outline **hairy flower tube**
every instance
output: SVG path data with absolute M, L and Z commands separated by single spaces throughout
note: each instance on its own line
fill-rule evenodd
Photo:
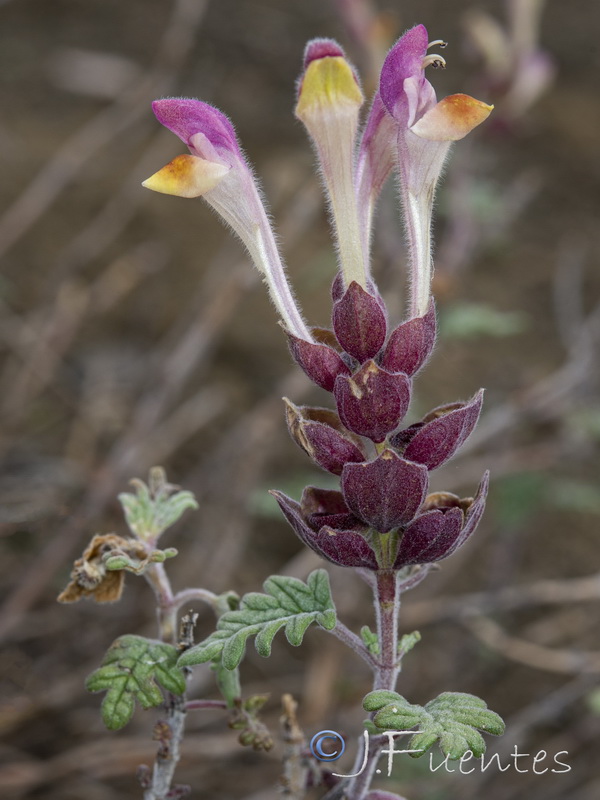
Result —
M 450 145 L 486 119 L 493 107 L 460 93 L 439 101 L 425 75 L 426 67 L 446 64 L 442 56 L 427 53 L 431 46 L 426 29 L 421 24 L 406 32 L 390 50 L 382 69 L 380 82 L 361 134 L 359 130 L 363 97 L 356 73 L 337 42 L 318 38 L 307 45 L 297 92 L 296 116 L 303 122 L 314 144 L 330 208 L 340 270 L 332 285 L 332 330 L 307 329 L 292 296 L 259 191 L 230 122 L 219 110 L 194 99 L 167 99 L 154 102 L 156 118 L 185 142 L 192 154 L 178 157 L 144 183 L 150 189 L 186 197 L 202 196 L 239 235 L 266 281 L 286 330 L 292 356 L 313 382 L 333 395 L 335 410 L 297 406 L 286 400 L 287 425 L 294 440 L 319 467 L 340 477 L 339 491 L 307 487 L 299 502 L 273 491 L 282 511 L 300 539 L 324 558 L 339 565 L 392 574 L 412 565 L 433 563 L 449 556 L 473 534 L 483 511 L 489 479 L 484 475 L 474 498 L 461 498 L 446 492 L 429 493 L 429 473 L 451 458 L 474 429 L 481 409 L 482 391 L 469 400 L 438 407 L 416 423 L 402 427 L 411 402 L 413 377 L 428 360 L 436 339 L 436 315 L 430 291 L 432 266 L 430 230 L 435 189 Z M 384 183 L 394 169 L 398 174 L 411 271 L 408 318 L 396 327 L 389 324 L 387 311 L 370 273 L 370 242 L 374 209 Z
M 240 149 L 234 129 L 228 118 L 216 108 L 195 99 L 169 98 L 153 102 L 153 110 L 158 120 L 181 139 L 190 149 L 191 155 L 180 155 L 145 181 L 143 186 L 158 192 L 190 198 L 202 196 L 222 217 L 242 240 L 258 270 L 264 275 L 271 297 L 287 329 L 300 337 L 310 341 L 311 337 L 292 295 L 270 223 L 251 170 Z
M 354 280 L 364 286 L 366 282 L 365 256 L 359 232 L 357 201 L 354 188 L 354 153 L 359 121 L 359 111 L 364 99 L 356 75 L 337 42 L 326 39 L 316 39 L 307 45 L 304 61 L 304 71 L 300 79 L 296 115 L 305 125 L 315 145 L 331 208 L 342 271 L 349 281 Z
M 493 107 L 464 94 L 451 95 L 438 102 L 433 87 L 425 77 L 425 67 L 430 66 L 445 66 L 445 58 L 436 54 L 428 54 L 428 50 L 435 45 L 446 46 L 440 40 L 429 43 L 427 30 L 422 24 L 406 32 L 388 53 L 381 72 L 379 94 L 385 108 L 396 124 L 399 178 L 411 264 L 411 291 L 410 314 L 416 316 L 424 314 L 428 307 L 432 273 L 431 224 L 434 194 L 451 143 L 462 138 L 489 116 Z M 379 113 L 376 104 L 372 113 Z

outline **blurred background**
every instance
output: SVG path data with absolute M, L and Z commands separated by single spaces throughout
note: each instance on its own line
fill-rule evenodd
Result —
M 130 575 L 119 605 L 56 604 L 73 564 L 94 532 L 126 532 L 116 494 L 160 463 L 171 481 L 195 492 L 201 510 L 187 513 L 163 542 L 183 554 L 167 564 L 175 589 L 197 584 L 216 592 L 257 590 L 272 571 L 304 578 L 320 561 L 301 546 L 266 492 L 277 487 L 297 498 L 306 482 L 329 485 L 288 438 L 280 399 L 329 404 L 292 365 L 274 313 L 243 251 L 202 202 L 151 194 L 139 183 L 184 149 L 151 115 L 150 101 L 169 94 L 202 97 L 230 115 L 266 191 L 294 287 L 311 324 L 327 325 L 335 260 L 311 148 L 292 110 L 304 43 L 313 36 L 333 36 L 343 44 L 371 91 L 387 47 L 406 28 L 423 21 L 433 39 L 446 39 L 448 70 L 429 74 L 440 96 L 462 90 L 497 106 L 489 121 L 456 146 L 437 201 L 435 287 L 442 332 L 436 353 L 417 383 L 411 420 L 442 403 L 470 397 L 481 385 L 487 389 L 483 420 L 462 455 L 436 474 L 434 488 L 472 494 L 485 467 L 493 471 L 490 505 L 475 538 L 404 599 L 401 633 L 419 629 L 424 640 L 406 658 L 398 689 L 415 703 L 447 690 L 478 693 L 507 720 L 507 735 L 490 743 L 489 752 L 532 754 L 515 769 L 454 776 L 403 757 L 382 787 L 419 800 L 487 797 L 491 800 L 592 800 L 600 793 L 597 748 L 600 732 L 600 595 L 598 342 L 600 334 L 599 210 L 600 53 L 598 0 L 569 3 L 538 0 L 301 0 L 1 0 L 0 5 L 0 356 L 0 518 L 2 523 L 0 705 L 2 798 L 120 800 L 141 796 L 135 768 L 154 759 L 154 711 L 140 712 L 118 735 L 103 729 L 99 697 L 86 694 L 84 682 L 114 638 L 126 632 L 155 636 L 154 602 L 145 582 Z M 360 701 L 370 687 L 368 671 L 336 639 L 311 628 L 299 650 L 279 638 L 269 661 L 249 649 L 242 671 L 246 693 L 270 692 L 265 718 L 278 742 L 267 756 L 241 748 L 222 711 L 193 711 L 177 777 L 199 798 L 275 798 L 282 749 L 278 731 L 282 692 L 294 694 L 306 735 L 331 727 L 349 736 L 350 765 L 363 717 Z M 394 188 L 390 184 L 380 204 L 374 246 L 374 272 L 396 321 L 405 304 L 405 259 Z M 354 630 L 373 621 L 367 589 L 350 571 L 329 567 L 341 616 Z M 539 751 L 566 752 L 569 773 L 534 775 L 531 758 Z M 191 696 L 217 697 L 209 669 L 195 669 Z M 199 637 L 212 630 L 211 613 L 200 606 Z

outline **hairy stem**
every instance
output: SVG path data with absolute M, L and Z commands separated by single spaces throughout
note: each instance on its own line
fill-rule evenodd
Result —
M 400 598 L 398 574 L 392 570 L 380 570 L 377 574 L 375 594 L 375 604 L 378 638 L 380 649 L 379 662 L 375 664 L 373 690 L 394 690 L 400 667 L 398 653 L 398 618 L 400 606 Z M 363 753 L 359 752 L 352 774 L 360 772 L 356 778 L 351 779 L 346 795 L 347 800 L 362 800 L 368 791 L 374 775 L 382 745 L 379 739 L 370 739 L 367 758 L 363 770 Z
M 394 690 L 399 669 L 397 649 L 398 643 L 398 618 L 400 606 L 400 596 L 398 590 L 398 580 L 397 573 L 391 570 L 382 570 L 377 573 L 377 579 L 375 605 L 377 620 L 377 631 L 380 648 L 380 664 L 374 677 L 374 690 L 382 689 Z
M 162 641 L 175 645 L 177 641 L 177 610 L 170 582 L 163 564 L 157 563 L 149 566 L 146 570 L 144 576 L 153 590 L 156 598 L 159 635 Z
M 221 700 L 198 699 L 196 700 L 191 700 L 186 702 L 185 707 L 186 711 L 212 709 L 221 709 L 226 710 L 228 707 L 226 702 Z
M 332 634 L 351 648 L 365 661 L 374 669 L 377 667 L 377 661 L 369 651 L 359 636 L 354 633 L 345 625 L 338 620 L 335 627 L 328 632 Z
M 155 729 L 155 734 L 160 740 L 159 746 L 152 773 L 151 786 L 144 791 L 144 800 L 166 800 L 171 790 L 172 782 L 176 766 L 180 758 L 180 748 L 184 733 L 186 713 L 186 705 L 185 696 L 177 696 L 169 693 L 167 701 L 167 711 L 166 720 L 159 722 Z
M 165 800 L 170 792 L 175 769 L 180 758 L 180 747 L 183 740 L 187 705 L 185 693 L 180 696 L 167 692 L 166 707 L 166 719 L 159 721 L 155 728 L 155 736 L 160 742 L 152 773 L 150 785 L 144 790 L 144 800 Z M 159 635 L 161 640 L 173 645 L 177 645 L 177 612 L 178 608 L 169 579 L 162 563 L 150 565 L 144 574 L 154 592 L 156 600 Z
M 185 604 L 196 601 L 200 601 L 209 605 L 214 609 L 218 598 L 216 594 L 207 590 L 200 588 L 190 588 L 178 592 L 173 598 L 173 604 L 176 609 L 180 609 Z

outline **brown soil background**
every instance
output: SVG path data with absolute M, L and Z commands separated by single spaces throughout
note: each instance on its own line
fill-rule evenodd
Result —
M 72 564 L 94 532 L 125 531 L 116 494 L 160 462 L 171 480 L 196 493 L 201 510 L 186 515 L 167 538 L 182 554 L 168 565 L 174 585 L 256 591 L 272 571 L 304 576 L 320 563 L 299 544 L 265 497 L 274 486 L 297 496 L 305 482 L 322 480 L 287 437 L 280 398 L 326 403 L 292 367 L 274 314 L 243 252 L 202 203 L 150 194 L 138 184 L 182 150 L 178 141 L 155 122 L 149 102 L 164 95 L 198 96 L 229 113 L 269 198 L 292 280 L 310 323 L 326 325 L 335 261 L 309 143 L 293 115 L 293 89 L 307 38 L 334 35 L 364 72 L 367 60 L 327 0 L 213 0 L 209 3 L 158 0 L 6 0 L 0 4 L 0 255 L 1 451 L 0 506 L 2 518 L 0 700 L 0 786 L 3 799 L 122 800 L 141 796 L 135 767 L 152 762 L 154 711 L 138 712 L 129 726 L 115 735 L 104 730 L 99 714 L 100 697 L 86 694 L 83 683 L 113 639 L 126 632 L 154 636 L 154 611 L 146 583 L 130 575 L 119 605 L 56 605 Z M 399 759 L 392 778 L 379 785 L 416 800 L 487 797 L 491 800 L 590 800 L 598 796 L 600 584 L 598 356 L 598 261 L 600 8 L 595 0 L 547 4 L 540 39 L 556 68 L 554 84 L 515 124 L 489 124 L 459 146 L 438 203 L 438 304 L 442 320 L 467 301 L 520 317 L 512 335 L 442 336 L 431 364 L 418 382 L 414 414 L 488 388 L 480 435 L 465 454 L 436 475 L 435 487 L 471 494 L 485 466 L 493 470 L 490 504 L 476 538 L 405 599 L 402 631 L 419 628 L 424 639 L 407 658 L 398 689 L 415 703 L 447 690 L 478 693 L 507 720 L 507 735 L 490 743 L 490 752 L 566 752 L 570 773 L 533 775 L 531 758 L 505 773 L 430 774 L 425 761 Z M 307 736 L 327 727 L 347 733 L 351 752 L 364 715 L 359 706 L 369 678 L 362 664 L 325 633 L 312 629 L 299 650 L 278 639 L 268 661 L 250 649 L 242 671 L 247 693 L 270 692 L 265 718 L 277 736 L 281 693 L 293 692 Z M 265 755 L 242 749 L 220 712 L 191 713 L 178 780 L 192 785 L 193 798 L 275 798 L 282 745 Z M 483 97 L 477 57 L 465 43 L 464 24 L 467 9 L 488 10 L 502 21 L 506 4 L 473 0 L 379 3 L 391 36 L 419 21 L 449 42 L 447 71 L 431 76 L 439 94 L 468 90 Z M 382 203 L 375 244 L 375 273 L 397 319 L 403 305 L 404 261 L 401 230 L 391 188 Z M 355 629 L 373 620 L 365 587 L 351 573 L 330 569 L 342 618 Z M 453 266 L 449 254 L 457 197 L 475 209 L 475 245 Z M 195 670 L 192 695 L 217 697 L 209 669 Z M 104 62 L 86 74 L 89 52 L 118 56 L 113 75 Z M 211 630 L 211 615 L 200 607 L 199 637 Z M 499 590 L 518 586 L 513 602 Z M 516 210 L 503 227 L 497 216 Z M 476 181 L 459 190 L 464 173 Z

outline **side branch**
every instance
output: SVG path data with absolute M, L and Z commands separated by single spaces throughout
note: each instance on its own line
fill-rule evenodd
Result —
M 343 623 L 338 620 L 335 627 L 328 631 L 353 650 L 373 669 L 377 669 L 378 662 L 365 645 L 360 637 L 353 632 Z

